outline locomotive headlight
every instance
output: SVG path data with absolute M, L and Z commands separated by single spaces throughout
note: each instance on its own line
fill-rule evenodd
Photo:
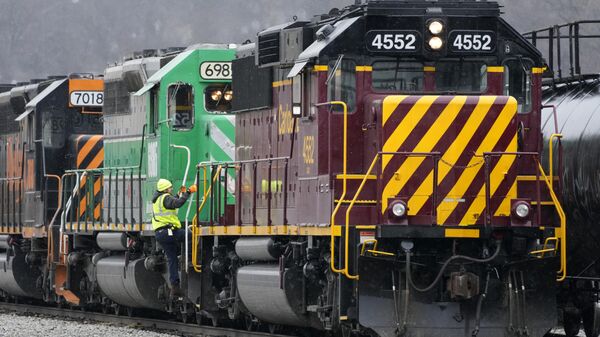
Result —
M 526 219 L 529 215 L 531 211 L 531 208 L 529 204 L 525 202 L 520 202 L 515 205 L 514 204 L 513 212 L 515 216 L 521 219 Z
M 223 94 L 222 91 L 218 90 L 215 90 L 210 93 L 211 100 L 212 99 L 214 101 L 219 101 L 221 98 Z
M 437 21 L 439 20 L 435 20 L 430 22 L 428 28 L 430 33 L 435 35 L 439 34 L 443 31 L 444 27 L 442 23 L 443 22 Z
M 405 216 L 407 211 L 407 207 L 405 203 L 401 201 L 394 202 L 391 206 L 390 210 L 393 216 L 400 218 Z
M 442 48 L 443 44 L 442 38 L 435 36 L 431 38 L 428 43 L 429 45 L 432 50 L 438 50 Z
M 225 91 L 224 95 L 224 99 L 227 101 L 231 101 L 233 98 L 233 94 L 232 90 L 228 90 L 226 91 Z

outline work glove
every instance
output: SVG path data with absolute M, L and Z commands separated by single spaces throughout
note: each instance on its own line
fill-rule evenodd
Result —
M 197 185 L 195 184 L 191 185 L 187 190 L 187 192 L 191 194 L 197 192 Z

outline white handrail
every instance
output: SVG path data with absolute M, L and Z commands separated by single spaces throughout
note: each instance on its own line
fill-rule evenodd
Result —
M 66 227 L 66 221 L 67 215 L 70 211 L 72 204 L 73 199 L 79 192 L 80 180 L 87 176 L 87 172 L 83 172 L 80 178 L 80 173 L 76 171 L 76 183 L 72 191 L 72 193 L 67 202 L 63 211 L 61 219 L 61 224 L 59 233 L 60 237 L 59 246 L 59 254 L 63 252 L 64 245 L 65 243 L 63 239 L 64 232 Z M 79 214 L 76 215 L 79 216 Z
M 188 206 L 185 217 L 185 269 L 188 273 L 189 265 L 189 260 L 188 256 L 189 242 L 188 233 L 189 227 L 189 223 L 188 219 L 191 208 L 192 200 L 189 200 Z M 182 184 L 186 187 L 187 178 L 190 165 L 191 161 L 191 152 L 189 147 L 175 144 L 171 144 L 171 147 L 185 150 L 187 154 L 187 160 L 186 167 Z M 196 178 L 195 179 L 195 183 L 197 183 Z M 193 195 L 193 193 L 189 196 Z

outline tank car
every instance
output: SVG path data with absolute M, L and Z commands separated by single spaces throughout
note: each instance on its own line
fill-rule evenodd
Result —
M 600 120 L 598 113 L 600 89 L 600 79 L 596 72 L 584 55 L 597 40 L 597 36 L 589 33 L 600 21 L 583 21 L 554 26 L 526 34 L 527 37 L 541 46 L 548 58 L 548 64 L 542 100 L 544 107 L 542 117 L 542 130 L 547 148 L 554 151 L 545 151 L 545 161 L 553 160 L 553 178 L 556 190 L 566 211 L 569 227 L 567 239 L 568 245 L 568 273 L 566 281 L 561 285 L 558 300 L 563 313 L 563 323 L 567 336 L 577 336 L 582 322 L 586 336 L 593 337 L 600 335 L 600 304 L 598 295 L 600 290 L 600 267 L 597 263 L 600 250 L 599 242 L 596 237 L 600 203 L 600 192 L 597 180 L 600 167 L 598 156 L 598 127 Z
M 565 216 L 539 158 L 544 146 L 541 141 L 541 92 L 544 61 L 539 51 L 501 18 L 498 3 L 487 1 L 370 1 L 317 16 L 310 21 L 293 21 L 259 32 L 256 43 L 241 46 L 233 63 L 234 110 L 236 114 L 236 161 L 198 164 L 197 179 L 210 187 L 197 197 L 198 211 L 215 215 L 205 222 L 198 216 L 193 239 L 195 272 L 188 277 L 201 283 L 201 292 L 190 298 L 202 308 L 202 314 L 218 322 L 244 322 L 249 329 L 267 325 L 272 333 L 282 327 L 304 329 L 312 334 L 339 333 L 346 335 L 394 336 L 543 336 L 556 323 L 556 282 L 566 278 Z M 230 193 L 219 183 L 222 172 L 235 172 L 235 205 L 230 203 Z M 225 211 L 234 206 L 233 217 Z
M 212 160 L 226 161 L 235 159 L 233 148 L 233 117 L 229 113 L 233 96 L 231 85 L 231 60 L 236 52 L 233 45 L 200 44 L 189 47 L 150 51 L 107 69 L 105 74 L 106 88 L 104 136 L 105 165 L 99 169 L 70 170 L 71 179 L 65 182 L 65 190 L 72 207 L 64 209 L 65 232 L 73 244 L 66 247 L 63 253 L 68 256 L 72 284 L 79 284 L 76 294 L 83 305 L 117 313 L 151 309 L 179 313 L 186 319 L 196 313 L 192 302 L 169 299 L 165 260 L 155 241 L 151 223 L 152 198 L 159 177 L 169 179 L 176 186 L 193 185 L 195 177 L 193 163 Z M 82 191 L 77 183 L 83 175 L 100 186 L 96 192 L 102 196 L 101 202 L 89 198 L 85 201 L 80 201 L 90 191 Z M 195 207 L 193 200 L 180 211 L 181 223 L 191 223 Z M 187 278 L 182 276 L 182 286 L 186 287 Z M 102 210 L 99 214 L 92 213 L 97 206 Z M 189 263 L 182 259 L 187 271 Z
M 0 104 L 2 111 L 2 146 L 0 152 L 0 163 L 2 170 L 1 186 L 2 222 L 0 237 L 3 261 L 3 267 L 0 273 L 0 288 L 5 297 L 19 296 L 54 301 L 64 292 L 65 270 L 56 264 L 60 260 L 57 247 L 62 244 L 60 226 L 61 199 L 60 194 L 62 177 L 66 171 L 83 165 L 96 165 L 101 163 L 102 125 L 100 120 L 103 100 L 103 81 L 90 74 L 73 74 L 69 76 L 56 76 L 46 79 L 19 84 L 0 94 Z

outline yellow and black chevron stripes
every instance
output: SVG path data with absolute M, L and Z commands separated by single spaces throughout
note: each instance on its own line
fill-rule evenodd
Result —
M 104 157 L 103 140 L 102 142 L 103 136 L 99 135 L 93 136 L 79 136 L 77 143 L 78 150 L 77 153 L 77 169 L 93 169 L 101 167 L 103 162 Z
M 102 177 L 82 177 L 80 181 L 80 186 L 79 218 L 82 220 L 100 219 L 102 197 L 101 193 L 102 181 Z M 96 169 L 102 167 L 104 158 L 103 140 L 103 136 L 98 135 L 92 136 L 79 136 L 77 140 L 77 156 L 76 160 L 77 169 L 83 169 L 87 170 Z M 88 189 L 87 182 L 93 180 L 93 186 Z M 93 205 L 88 199 L 93 195 Z
M 395 130 L 385 142 L 382 151 L 385 152 L 393 152 L 397 151 L 410 135 L 410 130 L 413 130 L 424 116 L 438 96 L 424 96 L 415 103 L 407 114 L 397 126 Z M 407 96 L 400 96 L 396 99 L 389 99 L 393 102 L 388 102 L 387 97 L 384 102 L 383 125 L 385 128 L 386 123 L 391 115 L 393 106 L 394 110 Z M 382 163 L 382 170 L 384 170 L 392 157 L 390 156 L 384 156 Z M 392 107 L 387 107 L 390 103 Z
M 386 155 L 382 160 L 383 187 L 381 192 L 382 214 L 387 208 L 389 198 L 400 197 L 408 201 L 409 215 L 422 215 L 436 210 L 438 224 L 454 223 L 466 225 L 477 223 L 485 207 L 485 195 L 484 152 L 517 152 L 515 116 L 517 105 L 513 98 L 502 96 L 390 96 L 383 101 L 382 112 L 383 152 L 419 152 L 424 153 L 439 152 L 441 156 L 438 165 L 437 203 L 433 206 L 433 163 L 430 157 L 420 156 L 407 157 Z M 492 196 L 496 193 L 503 195 L 495 205 L 491 205 L 493 216 L 507 215 L 510 211 L 510 199 L 517 197 L 514 170 L 515 155 L 504 155 L 491 161 L 490 188 Z
M 442 201 L 447 200 L 454 200 L 449 202 L 443 202 L 438 208 L 438 223 L 444 224 L 459 203 L 455 200 L 461 200 L 465 195 L 469 186 L 473 182 L 477 175 L 483 168 L 483 158 L 481 156 L 485 152 L 492 152 L 499 141 L 503 133 L 502 131 L 506 129 L 513 120 L 516 112 L 516 100 L 513 107 L 508 102 L 475 152 L 478 156 L 473 156 L 460 176 L 456 181 L 453 187 L 448 194 L 442 197 Z M 515 133 L 509 147 L 499 151 L 512 152 L 516 152 L 516 133 Z M 490 181 L 497 181 L 495 173 L 499 173 L 496 171 L 490 175 Z M 481 200 L 482 193 L 479 192 L 476 203 L 486 200 Z M 512 159 L 511 165 L 516 156 L 502 156 L 503 159 L 506 158 Z M 467 215 L 464 216 L 462 220 L 466 220 Z M 472 215 L 475 213 L 467 213 Z
M 432 152 L 434 147 L 456 118 L 463 105 L 466 100 L 466 96 L 455 96 L 452 100 L 444 109 L 435 121 L 420 140 L 412 152 Z M 417 168 L 428 158 L 421 156 L 415 157 L 408 157 L 401 165 L 397 171 L 399 179 L 391 179 L 386 185 L 383 192 L 384 195 L 396 195 L 408 181 L 409 176 L 401 173 L 408 172 L 416 172 Z M 394 152 L 399 150 L 402 144 L 397 144 L 388 140 L 384 145 L 384 151 L 389 142 L 390 151 Z M 396 129 L 396 132 L 401 132 L 400 130 L 407 130 L 402 132 L 410 135 L 407 129 Z M 384 161 L 383 168 L 384 168 L 389 161 Z M 416 195 L 412 198 L 418 198 L 422 196 Z M 421 112 L 415 112 L 415 114 L 421 115 Z M 384 210 L 388 207 L 386 203 Z M 391 158 L 391 156 L 386 157 Z
M 494 102 L 494 97 L 487 96 L 481 98 L 475 107 L 457 136 L 445 152 L 441 158 L 438 173 L 438 182 L 443 180 L 449 173 L 453 165 L 456 165 L 457 161 L 472 138 L 485 117 Z M 417 189 L 415 196 L 429 196 L 433 191 L 433 171 L 431 170 L 424 181 Z M 416 197 L 410 199 L 410 214 L 418 214 L 429 197 Z M 437 214 L 441 211 L 438 207 Z M 479 157 L 478 163 L 482 162 Z M 469 164 L 474 166 L 474 163 Z

